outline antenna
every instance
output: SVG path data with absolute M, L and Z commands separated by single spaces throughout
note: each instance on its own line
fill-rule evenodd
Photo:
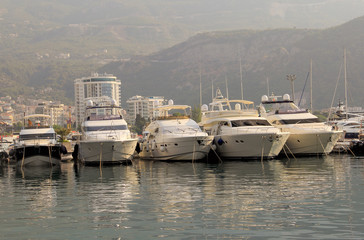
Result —
M 269 83 L 269 77 L 266 77 L 267 87 L 267 96 L 271 95 L 270 94 Z
M 240 48 L 239 50 L 239 56 L 240 70 L 240 74 L 241 90 L 241 96 L 242 100 L 244 100 L 243 95 L 243 76 L 242 69 L 242 65 L 241 61 L 242 63 L 240 52 Z

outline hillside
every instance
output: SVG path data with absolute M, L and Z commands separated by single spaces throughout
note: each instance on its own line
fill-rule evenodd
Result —
M 227 76 L 232 93 L 238 88 L 235 81 L 240 80 L 238 51 L 241 52 L 247 91 L 256 90 L 259 96 L 268 75 L 272 82 L 284 78 L 287 72 L 301 73 L 307 71 L 309 58 L 318 58 L 314 64 L 318 74 L 337 74 L 337 69 L 323 68 L 322 64 L 340 68 L 344 37 L 341 35 L 349 33 L 347 41 L 360 41 L 361 31 L 359 27 L 346 25 L 325 30 L 299 30 L 312 28 L 319 29 L 336 25 L 360 15 L 364 6 L 364 2 L 352 0 L 297 0 L 293 1 L 279 0 L 231 0 L 223 2 L 219 0 L 184 1 L 176 0 L 157 0 L 153 1 L 141 0 L 81 0 L 77 1 L 63 0 L 20 0 L 14 1 L 2 0 L 0 7 L 0 82 L 2 86 L 0 96 L 10 95 L 15 98 L 20 95 L 31 98 L 45 98 L 51 100 L 60 100 L 71 105 L 73 98 L 73 80 L 96 71 L 114 73 L 123 78 L 125 90 L 125 97 L 135 94 L 157 94 L 162 95 L 174 88 L 187 94 L 190 103 L 195 102 L 196 81 L 199 81 L 200 68 L 202 72 L 205 98 L 209 95 L 212 80 L 221 85 Z M 139 86 L 152 82 L 156 82 L 143 90 Z M 317 54 L 321 51 L 327 51 L 322 56 Z M 359 56 L 356 48 L 352 53 Z M 240 31 L 235 29 L 258 29 Z M 309 49 L 319 47 L 319 51 Z
M 364 87 L 364 70 L 361 64 L 363 60 L 364 47 L 362 43 L 364 36 L 364 16 L 339 26 L 323 30 L 282 29 L 258 31 L 243 31 L 213 32 L 198 34 L 187 41 L 146 57 L 135 58 L 129 61 L 109 64 L 100 69 L 103 71 L 115 74 L 122 80 L 124 88 L 124 99 L 134 95 L 159 95 L 175 99 L 179 104 L 199 104 L 199 92 L 200 70 L 203 87 L 203 102 L 208 103 L 211 99 L 211 83 L 225 91 L 225 78 L 228 82 L 230 98 L 240 98 L 240 56 L 242 63 L 244 90 L 244 98 L 259 102 L 261 95 L 267 94 L 267 78 L 269 79 L 270 91 L 279 94 L 290 93 L 290 86 L 286 78 L 286 74 L 294 74 L 298 77 L 295 82 L 295 97 L 299 98 L 309 71 L 310 58 L 313 62 L 313 82 L 314 108 L 325 108 L 330 106 L 336 83 L 343 60 L 343 49 L 347 48 L 348 73 L 350 105 L 360 106 L 364 101 L 364 96 L 361 92 Z M 335 102 L 339 99 L 344 99 L 343 75 L 342 71 Z M 306 95 L 310 90 L 306 88 Z M 306 101 L 306 107 L 310 104 Z

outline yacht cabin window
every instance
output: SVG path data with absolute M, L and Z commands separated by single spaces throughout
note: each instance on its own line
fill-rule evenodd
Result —
M 44 134 L 24 134 L 19 136 L 19 140 L 21 141 L 26 140 L 43 139 L 55 139 L 55 133 L 46 133 Z
M 111 126 L 89 126 L 84 128 L 86 132 L 95 131 L 105 131 L 122 130 L 128 130 L 127 125 L 113 125 Z
M 231 121 L 231 123 L 232 127 L 236 127 L 251 126 L 271 126 L 271 125 L 267 120 L 263 119 L 253 119 L 251 120 L 237 120 Z
M 281 120 L 281 123 L 284 124 L 299 124 L 314 123 L 318 123 L 320 122 L 318 118 L 311 118 L 307 119 L 287 119 Z

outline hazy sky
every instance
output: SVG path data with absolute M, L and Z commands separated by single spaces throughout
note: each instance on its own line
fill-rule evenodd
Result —
M 134 17 L 138 16 L 152 17 L 157 21 L 161 19 L 177 23 L 190 24 L 197 23 L 200 27 L 205 25 L 206 30 L 218 30 L 222 28 L 259 28 L 291 27 L 308 28 L 324 28 L 338 25 L 360 16 L 364 16 L 364 0 L 76 0 L 35 0 L 31 1 L 25 0 L 12 1 L 8 0 L 0 0 L 0 20 L 15 17 L 29 19 L 33 16 L 47 20 L 63 23 L 72 23 L 104 20 L 109 19 L 128 18 L 130 22 L 141 20 Z

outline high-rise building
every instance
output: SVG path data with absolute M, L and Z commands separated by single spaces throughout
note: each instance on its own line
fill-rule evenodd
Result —
M 115 100 L 116 105 L 121 106 L 121 81 L 114 76 L 110 74 L 100 74 L 94 73 L 89 77 L 85 77 L 74 80 L 75 96 L 76 126 L 79 126 L 82 122 L 85 116 L 85 112 L 86 104 L 85 99 L 92 98 L 97 98 L 101 97 L 106 96 Z
M 133 124 L 138 114 L 147 120 L 156 117 L 156 113 L 153 108 L 163 105 L 165 101 L 164 97 L 160 96 L 142 97 L 144 96 L 142 96 L 137 95 L 130 98 L 126 101 L 127 103 L 128 122 Z

